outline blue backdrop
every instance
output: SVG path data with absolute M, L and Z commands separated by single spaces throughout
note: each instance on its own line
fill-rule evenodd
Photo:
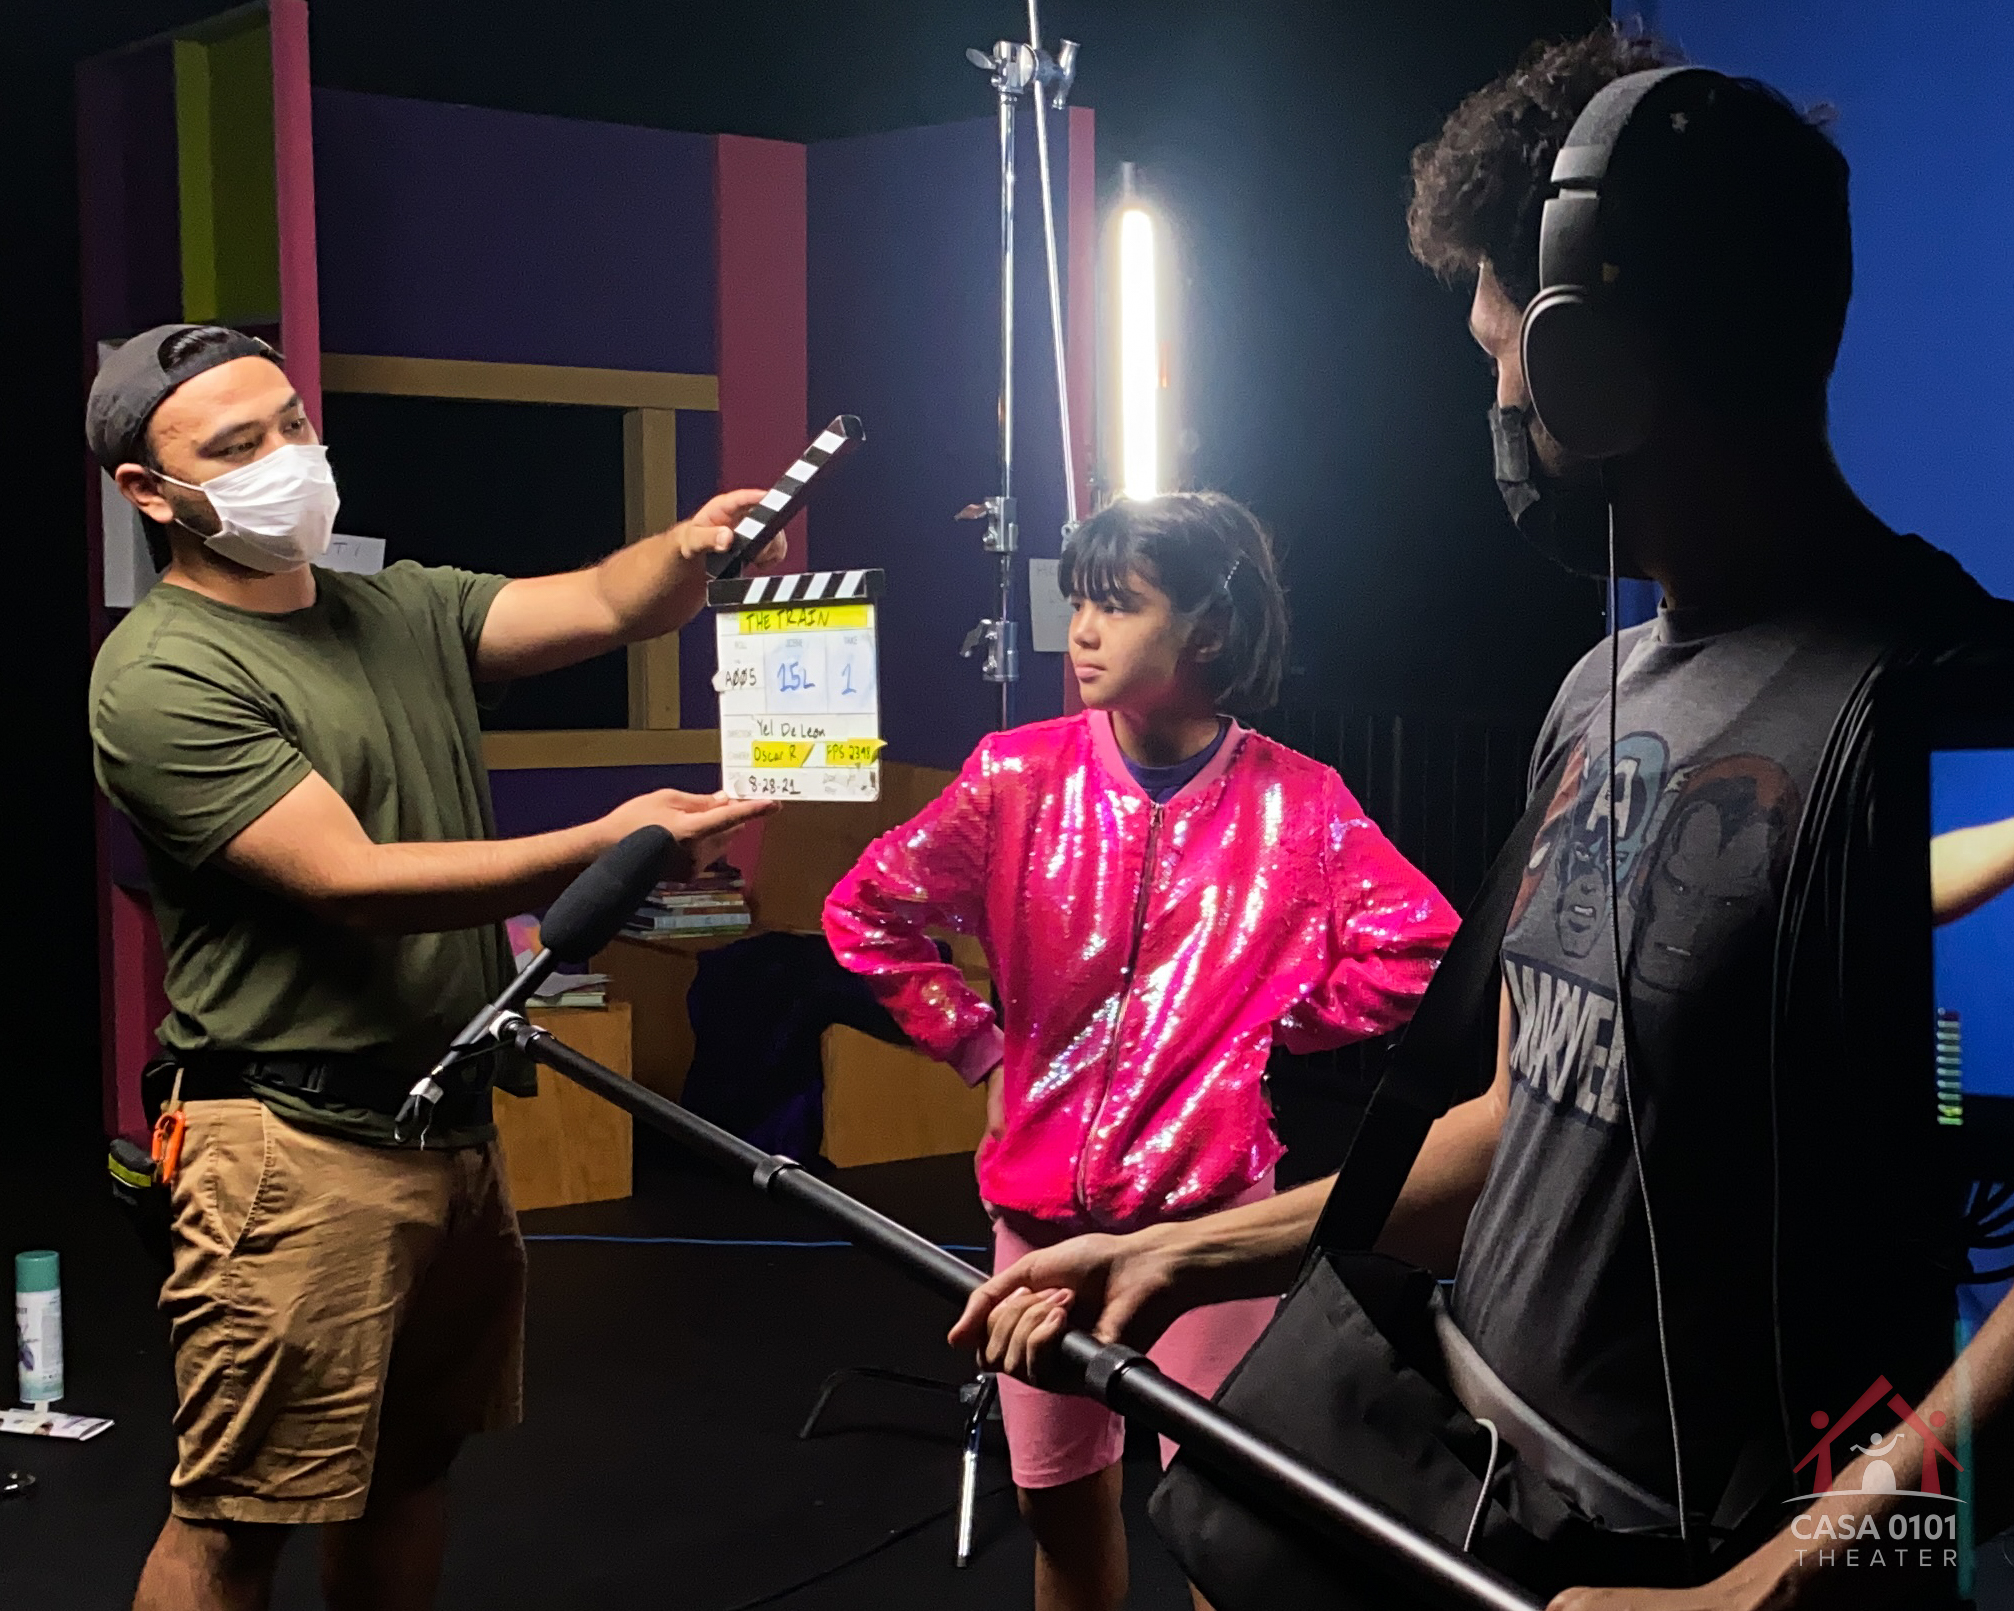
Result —
M 1832 132 L 1851 163 L 1856 287 L 1832 394 L 1833 435 L 1841 465 L 1877 515 L 1954 553 L 1992 592 L 2014 596 L 2014 532 L 2006 495 L 2014 479 L 2014 320 L 2007 313 L 2007 264 L 2014 259 L 2014 208 L 2007 199 L 2014 166 L 2014 121 L 2007 98 L 2010 64 L 2014 64 L 2014 6 L 1961 0 L 1615 0 L 1616 15 L 1637 15 L 1703 65 L 1764 79 L 1801 105 L 1833 108 Z
M 1612 0 L 1617 18 L 1638 17 L 1703 65 L 1765 80 L 1800 105 L 1832 108 L 1831 131 L 1851 163 L 1856 287 L 1831 395 L 1833 442 L 1844 471 L 1875 512 L 1896 528 L 1918 532 L 1953 554 L 1997 595 L 2014 595 L 2014 549 L 2006 496 L 2014 477 L 2014 322 L 2006 311 L 2007 264 L 2014 259 L 2014 206 L 2008 205 L 2014 138 L 2006 91 L 2014 50 L 2014 5 L 1956 0 Z M 1964 1288 L 1966 1318 L 1976 1326 L 2006 1289 Z M 1968 1064 L 1973 1064 L 1974 1019 L 1967 1017 Z M 2014 932 L 2014 911 L 1993 917 Z

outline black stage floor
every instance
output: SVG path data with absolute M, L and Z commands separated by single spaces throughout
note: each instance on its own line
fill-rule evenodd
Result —
M 611 1604 L 723 1611 L 761 1601 L 794 1611 L 921 1606 L 1003 1608 L 1030 1604 L 1033 1549 L 1015 1514 L 996 1423 L 982 1471 L 976 1560 L 963 1572 L 952 1566 L 961 1412 L 951 1399 L 868 1382 L 841 1389 L 817 1438 L 799 1443 L 795 1433 L 826 1374 L 839 1365 L 876 1365 L 955 1382 L 968 1364 L 943 1343 L 950 1308 L 852 1249 L 533 1242 L 525 1425 L 472 1441 L 458 1468 L 441 1611 L 605 1611 Z M 86 1445 L 0 1438 L 0 1464 L 38 1477 L 32 1498 L 0 1505 L 0 1606 L 10 1611 L 123 1611 L 165 1509 L 172 1397 L 164 1326 L 153 1307 L 157 1276 L 100 1186 L 103 1162 L 89 1158 L 0 1170 L 0 1252 L 49 1245 L 62 1251 L 69 1393 L 59 1408 L 116 1418 L 117 1426 Z M 526 1233 L 828 1240 L 822 1225 L 663 1155 L 643 1137 L 635 1197 L 622 1202 L 525 1214 Z M 988 1238 L 965 1156 L 838 1172 L 840 1185 L 944 1243 L 983 1244 Z M 1143 1514 L 1156 1469 L 1151 1440 L 1135 1440 L 1126 1475 L 1135 1608 L 1176 1611 L 1189 1605 L 1185 1584 Z M 282 1611 L 319 1607 L 309 1539 L 290 1545 L 274 1605 Z M 939 1518 L 821 1582 L 766 1600 L 942 1511 Z
M 1032 1547 L 1015 1517 L 996 1425 L 983 1471 L 977 1559 L 962 1573 L 952 1564 L 960 1412 L 950 1400 L 861 1383 L 835 1399 L 825 1435 L 800 1443 L 794 1434 L 826 1373 L 840 1365 L 873 1365 L 956 1381 L 965 1363 L 942 1342 L 949 1308 L 852 1249 L 540 1241 L 532 1244 L 525 1426 L 474 1441 L 458 1468 L 441 1611 L 603 1611 L 612 1604 L 700 1611 L 851 1611 L 868 1607 L 1022 1608 L 1031 1602 Z M 84 1445 L 0 1438 L 0 1465 L 37 1475 L 34 1497 L 0 1506 L 0 1606 L 10 1611 L 123 1611 L 162 1516 L 172 1452 L 170 1376 L 153 1270 L 100 1187 L 102 1163 L 87 1156 L 0 1169 L 0 1252 L 51 1245 L 63 1253 L 70 1411 L 116 1417 L 115 1429 Z M 657 1152 L 656 1137 L 642 1137 L 636 1196 L 624 1202 L 526 1214 L 528 1235 L 825 1240 L 824 1227 Z M 838 1172 L 841 1186 L 943 1242 L 983 1244 L 986 1230 L 965 1156 Z M 1136 1439 L 1127 1459 L 1127 1513 L 1136 1611 L 1182 1611 L 1189 1603 L 1182 1579 L 1143 1515 L 1156 1470 L 1151 1439 Z M 290 1548 L 274 1605 L 284 1611 L 318 1607 L 312 1551 L 304 1537 Z M 2004 1541 L 1980 1551 L 1979 1611 L 2014 1611 L 2014 1572 Z M 779 1593 L 912 1528 L 869 1557 L 793 1592 Z

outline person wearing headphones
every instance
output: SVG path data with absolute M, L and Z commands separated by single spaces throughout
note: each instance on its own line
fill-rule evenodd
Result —
M 1881 1168 L 1895 1138 L 1851 1115 L 1919 1099 L 1841 1037 L 1839 1102 L 1773 1100 L 1774 945 L 1791 856 L 1837 720 L 1880 655 L 1931 623 L 2006 645 L 2006 616 L 1948 556 L 1886 527 L 1844 480 L 1827 443 L 1827 384 L 1844 325 L 1852 270 L 1845 159 L 1821 129 L 1765 86 L 1695 70 L 1645 84 L 1607 168 L 1580 177 L 1599 192 L 1599 249 L 1577 289 L 1541 281 L 1540 233 L 1556 158 L 1599 94 L 1677 62 L 1657 41 L 1607 27 L 1532 51 L 1516 70 L 1467 99 L 1414 158 L 1409 230 L 1415 255 L 1445 279 L 1473 285 L 1469 327 L 1495 369 L 1495 474 L 1518 531 L 1573 570 L 1654 578 L 1665 594 L 1656 619 L 1585 658 L 1560 688 L 1533 755 L 1532 781 L 1557 778 L 1502 940 L 1495 1082 L 1434 1124 L 1378 1247 L 1454 1279 L 1450 1318 L 1476 1358 L 1497 1425 L 1529 1428 L 1587 1516 L 1631 1519 L 1593 1576 L 1579 1558 L 1545 1563 L 1553 1611 L 1758 1611 L 1764 1607 L 1944 1603 L 1908 1572 L 1849 1569 L 1835 1542 L 1849 1519 L 1883 1528 L 1909 1489 L 1935 1488 L 1940 1450 L 1924 1432 L 1970 1419 L 1977 1538 L 2014 1519 L 2014 1303 L 2004 1302 L 1949 1370 L 1951 1269 L 1911 1242 L 1944 1183 Z M 1329 1191 L 1326 1181 L 1196 1220 L 1067 1241 L 1019 1259 L 977 1290 L 950 1336 L 992 1368 L 1047 1380 L 1066 1321 L 1141 1349 L 1190 1307 L 1280 1292 L 1294 1277 Z M 1883 1371 L 1916 1410 L 1900 1422 L 1878 1394 L 1877 1438 L 1814 1497 L 1805 1445 Z M 1675 1553 L 1733 1499 L 1757 1447 L 1771 1488 L 1753 1549 L 1735 1564 Z M 1839 1354 L 1839 1402 L 1790 1402 L 1818 1335 Z M 1883 1011 L 1878 988 L 1838 1006 L 1842 1023 Z M 1776 1270 L 1778 1217 L 1800 1228 Z M 1869 1212 L 1863 1167 L 1881 1176 L 1880 1211 Z M 1773 1199 L 1777 1172 L 1812 1189 Z
M 323 1589 L 335 1611 L 415 1611 L 432 1603 L 446 1535 L 445 1475 L 464 1436 L 519 1420 L 525 1260 L 492 1126 L 486 1072 L 453 1082 L 421 1150 L 393 1126 L 403 1095 L 510 974 L 503 918 L 549 901 L 599 853 L 645 825 L 669 830 L 685 863 L 704 865 L 763 804 L 659 789 L 576 828 L 497 839 L 479 733 L 476 688 L 546 671 L 677 629 L 704 604 L 707 560 L 761 492 L 716 496 L 693 517 L 572 574 L 517 580 L 401 561 L 370 577 L 323 569 L 338 501 L 326 454 L 276 353 L 258 338 L 216 326 L 170 325 L 136 335 L 107 357 L 88 397 L 87 436 L 96 460 L 147 522 L 165 573 L 108 636 L 94 663 L 89 708 L 97 781 L 144 845 L 171 1013 L 158 1031 L 187 1126 L 172 1190 L 173 1266 L 160 1299 L 169 1318 L 178 1400 L 170 1514 L 139 1581 L 137 1611 L 250 1611 L 267 1603 L 279 1551 L 293 1525 L 320 1523 Z

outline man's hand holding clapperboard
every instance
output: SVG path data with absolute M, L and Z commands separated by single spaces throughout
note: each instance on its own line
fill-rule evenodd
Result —
M 734 578 L 781 531 L 803 506 L 813 486 L 830 465 L 848 455 L 865 438 L 859 419 L 853 415 L 836 416 L 755 506 L 736 525 L 730 547 L 706 559 L 707 571 L 716 579 Z

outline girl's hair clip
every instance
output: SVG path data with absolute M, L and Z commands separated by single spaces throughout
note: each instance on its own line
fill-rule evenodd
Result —
M 1232 565 L 1223 578 L 1220 584 L 1220 591 L 1228 598 L 1232 581 L 1238 573 L 1243 563 L 1243 556 L 1239 555 L 1234 558 Z

